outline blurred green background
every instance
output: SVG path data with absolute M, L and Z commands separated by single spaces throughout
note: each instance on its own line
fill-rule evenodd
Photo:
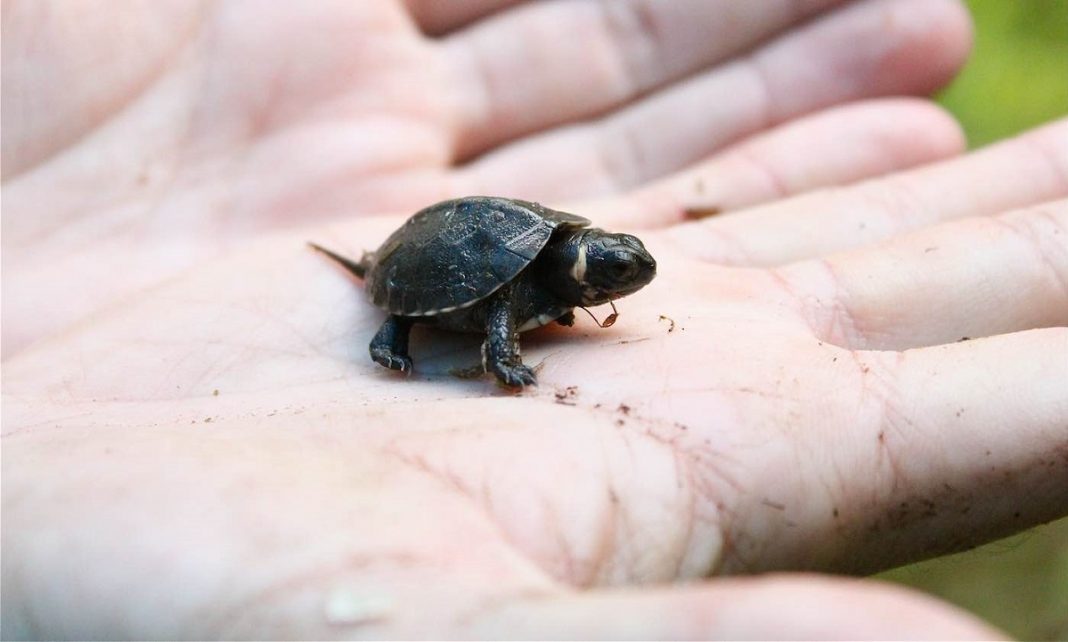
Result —
M 972 56 L 960 75 L 940 98 L 940 102 L 955 114 L 962 123 L 972 146 L 980 146 L 1030 128 L 1068 112 L 1068 0 L 971 0 L 967 2 L 976 25 Z
M 972 56 L 958 79 L 938 99 L 961 121 L 971 146 L 978 147 L 1028 129 L 1068 113 L 1068 0 L 969 0 L 975 23 L 975 43 Z M 1032 640 L 1068 640 L 1068 518 L 974 550 L 896 569 L 878 576 L 932 593 L 971 611 L 1015 637 Z

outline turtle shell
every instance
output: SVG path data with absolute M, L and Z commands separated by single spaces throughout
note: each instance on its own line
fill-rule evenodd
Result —
M 591 223 L 585 218 L 547 208 L 536 203 L 496 197 L 468 197 L 439 203 L 418 212 L 388 238 L 374 255 L 374 263 L 368 275 L 367 289 L 374 304 L 393 314 L 408 316 L 428 316 L 469 306 L 487 297 L 517 276 L 544 248 L 555 230 L 585 227 Z

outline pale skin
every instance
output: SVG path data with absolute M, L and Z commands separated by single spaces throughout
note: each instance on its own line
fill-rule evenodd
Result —
M 591 4 L 509 7 L 474 25 L 493 2 L 407 8 L 386 3 L 309 4 L 322 14 L 244 17 L 236 4 L 161 17 L 159 8 L 62 22 L 58 14 L 23 21 L 41 3 L 4 3 L 3 635 L 9 637 L 760 637 L 986 637 L 997 633 L 947 605 L 884 585 L 814 573 L 863 573 L 973 545 L 1068 514 L 1068 201 L 1068 122 L 962 157 L 959 130 L 938 108 L 916 99 L 864 100 L 889 93 L 926 93 L 947 81 L 967 51 L 968 22 L 956 4 L 925 0 L 828 6 L 802 28 L 789 3 L 698 4 L 697 14 L 673 20 L 664 8 L 611 17 L 607 30 L 591 32 Z M 517 394 L 449 372 L 478 363 L 478 339 L 422 332 L 413 335 L 414 374 L 402 377 L 369 361 L 365 347 L 383 318 L 348 277 L 303 245 L 310 238 L 355 256 L 377 245 L 415 206 L 458 193 L 488 192 L 535 198 L 640 236 L 659 263 L 656 281 L 620 303 L 620 321 L 604 331 L 580 315 L 574 328 L 549 328 L 524 336 L 524 361 L 539 368 L 539 387 Z M 598 64 L 576 65 L 537 48 L 510 50 L 549 11 L 554 29 L 581 28 Z M 20 52 L 80 62 L 107 43 L 116 49 L 95 64 L 97 85 L 58 62 L 16 75 Z M 818 68 L 845 55 L 830 83 L 815 76 L 789 87 L 808 59 Z M 758 95 L 746 66 L 725 60 L 744 51 L 763 65 Z M 79 24 L 83 36 L 41 46 L 56 24 Z M 687 39 L 688 27 L 730 25 L 723 39 Z M 510 63 L 530 75 L 520 89 L 502 81 Z M 699 221 L 680 222 L 687 210 L 735 210 Z M 649 56 L 660 37 L 682 51 Z M 121 38 L 138 38 L 138 55 L 124 56 Z M 595 153 L 623 137 L 630 152 Z M 20 113 L 18 106 L 45 103 L 50 110 Z

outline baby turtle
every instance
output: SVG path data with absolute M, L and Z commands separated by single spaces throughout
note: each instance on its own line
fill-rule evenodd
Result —
M 589 228 L 590 220 L 531 202 L 505 198 L 476 196 L 442 202 L 417 212 L 376 251 L 355 262 L 314 244 L 310 244 L 364 280 L 372 302 L 390 314 L 370 343 L 371 359 L 385 367 L 409 373 L 413 365 L 407 349 L 409 333 L 413 323 L 423 323 L 454 331 L 486 333 L 482 351 L 483 366 L 507 386 L 535 385 L 535 373 L 520 361 L 518 333 L 553 322 L 568 326 L 574 323 L 573 307 L 601 305 L 635 292 L 654 279 L 657 264 L 637 237 Z

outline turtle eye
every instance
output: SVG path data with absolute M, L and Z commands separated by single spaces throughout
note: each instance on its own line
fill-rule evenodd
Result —
M 618 259 L 610 265 L 609 270 L 610 274 L 616 279 L 623 279 L 627 277 L 631 269 L 630 263 L 624 260 L 618 260 Z

